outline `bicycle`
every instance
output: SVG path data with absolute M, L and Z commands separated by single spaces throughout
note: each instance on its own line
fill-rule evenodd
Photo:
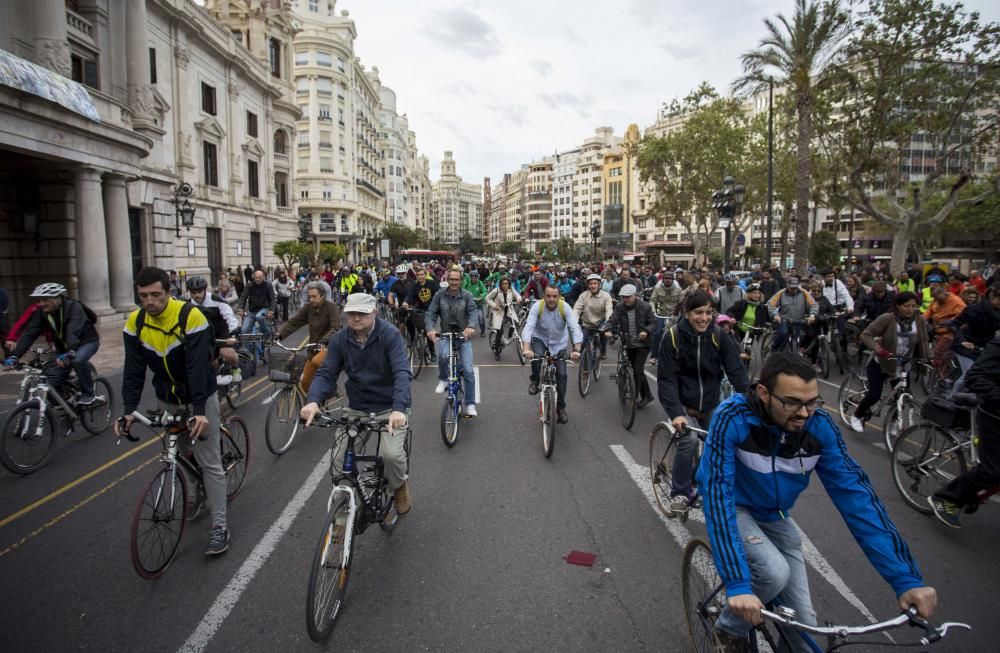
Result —
M 201 471 L 191 452 L 178 455 L 180 437 L 188 433 L 190 416 L 185 413 L 172 414 L 152 409 L 145 414 L 135 410 L 131 415 L 136 421 L 151 429 L 163 428 L 158 434 L 163 446 L 161 458 L 162 466 L 145 486 L 134 511 L 130 535 L 130 549 L 134 569 L 143 579 L 154 580 L 163 575 L 175 557 L 186 522 L 195 518 L 207 504 Z M 231 501 L 239 494 L 245 480 L 250 457 L 249 431 L 241 417 L 231 415 L 220 426 L 221 461 L 226 478 L 226 501 Z M 125 420 L 120 418 L 121 435 L 134 443 L 140 439 L 124 429 Z M 190 507 L 188 503 L 188 475 L 196 482 Z
M 362 534 L 371 524 L 378 523 L 383 532 L 390 533 L 398 522 L 394 498 L 384 475 L 384 464 L 379 452 L 382 434 L 387 431 L 387 422 L 376 419 L 375 413 L 360 418 L 326 413 L 315 418 L 313 425 L 321 427 L 340 426 L 330 454 L 330 473 L 333 484 L 327 503 L 327 512 L 311 565 L 306 606 L 307 629 L 312 640 L 318 642 L 326 640 L 332 631 L 343 604 L 353 560 L 354 536 Z M 365 446 L 373 433 L 378 436 L 374 455 L 364 456 Z M 408 426 L 404 446 L 409 471 L 412 431 Z M 344 437 L 347 439 L 342 465 L 334 454 Z
M 922 514 L 930 516 L 933 512 L 928 500 L 941 488 L 980 462 L 979 449 L 980 440 L 974 413 L 980 402 L 973 393 L 953 393 L 950 400 L 934 397 L 925 402 L 921 412 L 924 421 L 909 428 L 900 434 L 892 451 L 892 468 L 893 480 L 905 503 Z M 977 505 L 965 509 L 967 513 L 972 513 L 1000 491 L 999 487 L 979 491 Z
M 837 362 L 841 374 L 845 373 L 844 356 L 840 348 L 840 332 L 837 326 L 838 318 L 845 314 L 841 312 L 825 316 L 827 322 L 819 325 L 816 336 L 808 348 L 806 353 L 816 352 L 816 360 L 820 367 L 819 371 L 824 379 L 828 379 L 831 371 L 831 353 Z
M 255 363 L 266 363 L 270 345 L 273 343 L 277 328 L 273 317 L 268 313 L 268 309 L 260 309 L 253 316 L 253 327 L 251 332 L 242 334 L 241 339 L 242 344 L 247 345 Z
M 514 343 L 519 362 L 523 366 L 526 361 L 523 353 L 520 333 L 522 321 L 513 303 L 508 303 L 504 305 L 505 314 L 502 320 L 500 329 L 494 332 L 492 348 L 495 358 L 498 362 L 505 346 L 509 344 Z
M 859 626 L 834 625 L 814 626 L 796 621 L 794 609 L 770 605 L 760 612 L 766 621 L 749 632 L 745 643 L 747 651 L 761 651 L 761 639 L 773 650 L 785 650 L 778 645 L 788 646 L 787 634 L 781 629 L 767 627 L 767 622 L 798 632 L 809 648 L 816 653 L 830 653 L 848 646 L 906 647 L 913 646 L 925 646 L 943 639 L 949 630 L 961 628 L 971 630 L 970 625 L 954 622 L 946 622 L 935 628 L 917 615 L 916 609 L 912 607 L 895 617 L 881 622 Z M 700 653 L 714 653 L 722 648 L 716 632 L 715 624 L 727 602 L 724 586 L 715 567 L 710 545 L 703 537 L 693 537 L 688 542 L 684 551 L 682 566 L 682 593 L 688 630 L 694 650 Z M 918 642 L 897 642 L 891 639 L 859 641 L 857 637 L 887 631 L 907 624 L 924 631 Z M 817 642 L 813 635 L 825 637 L 826 649 Z
M 280 349 L 270 353 L 268 378 L 277 389 L 273 394 L 265 421 L 265 445 L 275 455 L 281 455 L 289 449 L 296 435 L 300 425 L 299 414 L 306 401 L 306 395 L 299 383 L 307 359 L 314 353 L 322 349 L 324 344 L 303 342 L 299 347 L 291 348 L 276 340 L 272 345 Z
M 779 351 L 788 351 L 795 354 L 800 354 L 800 339 L 802 336 L 802 328 L 807 325 L 807 320 L 794 320 L 786 318 L 782 318 L 783 322 L 788 325 L 788 336 L 785 342 Z M 761 347 L 762 359 L 771 353 L 771 345 L 777 333 L 776 328 L 764 337 L 764 341 Z
M 897 363 L 896 377 L 887 381 L 890 385 L 890 393 L 883 392 L 882 397 L 868 412 L 872 415 L 879 415 L 882 420 L 882 435 L 888 452 L 891 452 L 898 436 L 905 429 L 918 422 L 921 405 L 912 392 L 911 378 L 914 372 L 913 365 L 920 369 L 930 370 L 930 365 L 909 357 L 889 357 Z M 847 426 L 869 388 L 867 377 L 859 372 L 852 372 L 844 381 L 838 393 L 838 407 L 842 423 Z
M 761 361 L 764 353 L 763 344 L 767 338 L 769 327 L 756 327 L 741 322 L 737 326 L 745 330 L 740 342 L 741 358 L 751 379 L 757 378 L 752 372 L 756 371 L 759 372 L 759 361 Z M 756 357 L 754 354 L 754 348 L 759 346 Z M 755 361 L 758 368 L 754 371 Z
M 632 364 L 628 355 L 632 347 L 630 343 L 626 342 L 626 338 L 621 337 L 618 344 L 618 360 L 615 374 L 610 378 L 617 383 L 618 399 L 623 427 L 627 430 L 632 428 L 637 410 L 637 390 Z
M 671 507 L 671 501 L 673 497 L 672 477 L 679 440 L 687 434 L 694 434 L 698 439 L 695 460 L 699 460 L 708 431 L 688 425 L 678 431 L 670 422 L 662 421 L 655 425 L 650 435 L 649 452 L 649 467 L 654 496 L 661 511 L 668 517 L 677 517 Z M 688 514 L 684 513 L 679 516 L 682 523 L 687 521 Z
M 414 332 L 413 337 L 407 342 L 407 346 L 412 377 L 414 379 L 418 378 L 423 367 L 431 362 L 430 358 L 431 356 L 425 329 L 417 326 L 416 322 L 413 320 Z M 403 309 L 409 311 L 409 320 L 418 314 L 422 314 L 426 312 L 418 309 Z M 407 321 L 404 318 L 403 323 Z
M 449 448 L 453 447 L 457 441 L 460 419 L 465 396 L 464 379 L 460 379 L 461 371 L 459 349 L 464 340 L 463 334 L 459 332 L 447 332 L 439 334 L 438 338 L 446 338 L 449 342 L 448 369 L 447 386 L 445 392 L 445 400 L 441 410 L 440 423 L 440 431 L 444 444 Z
M 592 382 L 599 380 L 601 374 L 600 341 L 603 324 L 597 327 L 588 328 L 582 347 L 578 368 L 578 387 L 581 397 L 587 397 Z
M 216 361 L 217 392 L 220 402 L 225 400 L 231 409 L 235 409 L 241 405 L 242 393 L 242 369 L 245 365 L 240 365 L 241 372 L 238 378 L 234 378 L 233 369 L 222 356 L 217 356 Z M 232 347 L 238 345 L 240 341 L 238 334 L 228 339 L 215 339 L 216 347 Z M 240 363 L 251 361 L 251 355 L 245 349 L 237 349 L 237 355 Z
M 557 365 L 567 359 L 564 354 L 553 355 L 547 350 L 540 358 L 539 407 L 539 419 L 542 425 L 542 438 L 543 452 L 546 458 L 550 458 L 554 449 L 555 431 L 558 418 L 558 390 Z
M 49 382 L 49 371 L 56 363 L 46 356 L 53 353 L 45 349 L 35 349 L 29 362 L 15 366 L 9 371 L 23 371 L 24 376 L 19 387 L 16 404 L 3 422 L 0 446 L 0 463 L 11 472 L 17 474 L 29 474 L 41 468 L 47 461 L 55 444 L 57 427 L 62 438 L 74 439 L 74 427 L 78 421 L 89 435 L 101 434 L 112 422 L 115 405 L 114 394 L 109 382 L 103 377 L 97 375 L 96 369 L 88 362 L 93 378 L 95 401 L 87 406 L 79 406 L 80 391 L 75 371 L 64 381 Z

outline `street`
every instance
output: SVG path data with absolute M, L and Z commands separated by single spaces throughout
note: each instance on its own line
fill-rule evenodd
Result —
M 374 527 L 358 537 L 346 604 L 329 641 L 321 646 L 309 640 L 304 622 L 309 569 L 330 486 L 326 463 L 332 431 L 314 428 L 300 433 L 287 454 L 275 458 L 264 445 L 264 420 L 273 388 L 262 371 L 244 384 L 248 402 L 237 411 L 251 428 L 251 452 L 247 482 L 229 508 L 230 550 L 220 558 L 206 559 L 207 516 L 187 524 L 176 560 L 160 580 L 146 582 L 133 571 L 129 550 L 129 525 L 139 492 L 158 466 L 159 439 L 145 429 L 140 443 L 116 442 L 111 432 L 77 442 L 59 440 L 46 467 L 27 477 L 0 473 L 0 572 L 5 589 L 0 605 L 0 651 L 259 651 L 272 650 L 537 651 L 688 651 L 690 647 L 681 599 L 681 555 L 684 542 L 706 530 L 697 510 L 686 524 L 664 518 L 655 507 L 647 472 L 649 432 L 665 414 L 657 401 L 640 411 L 630 432 L 622 429 L 612 380 L 615 351 L 610 349 L 603 374 L 585 400 L 578 396 L 575 367 L 569 368 L 568 424 L 558 426 L 552 459 L 543 458 L 536 397 L 527 395 L 527 372 L 509 348 L 496 363 L 483 338 L 474 339 L 482 400 L 478 418 L 463 420 L 455 448 L 445 448 L 438 425 L 442 396 L 434 394 L 435 370 L 425 368 L 413 385 L 411 488 L 414 508 L 389 536 Z M 871 427 L 863 434 L 845 433 L 849 449 L 869 475 L 917 559 L 928 583 L 938 589 L 940 606 L 934 620 L 971 623 L 974 631 L 954 631 L 932 651 L 985 651 L 1000 639 L 1000 622 L 991 603 L 1000 580 L 994 545 L 1000 538 L 1000 512 L 994 503 L 963 519 L 966 528 L 955 532 L 905 506 L 894 488 L 880 433 Z M 792 512 L 805 534 L 813 599 L 820 620 L 859 626 L 899 614 L 893 594 L 863 556 L 816 479 Z M 593 568 L 568 564 L 564 558 L 573 550 L 597 554 Z M 820 384 L 830 412 L 835 412 L 837 378 Z M 120 393 L 121 370 L 103 370 Z M 142 406 L 152 406 L 152 390 L 147 385 Z M 900 641 L 916 633 L 907 629 L 892 633 Z

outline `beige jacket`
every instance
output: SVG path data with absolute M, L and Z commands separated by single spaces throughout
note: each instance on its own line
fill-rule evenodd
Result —
M 581 326 L 585 328 L 596 328 L 612 316 L 613 302 L 610 294 L 602 290 L 595 295 L 588 290 L 579 296 L 574 306 L 574 310 L 578 316 Z

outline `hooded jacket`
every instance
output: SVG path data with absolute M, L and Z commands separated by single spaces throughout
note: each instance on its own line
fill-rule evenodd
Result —
M 865 346 L 871 350 L 885 349 L 895 356 L 896 352 L 897 329 L 896 311 L 881 315 L 864 329 L 860 337 Z M 917 342 L 913 350 L 914 357 L 925 359 L 929 358 L 931 351 L 928 341 L 927 321 L 918 313 L 914 313 L 917 336 Z M 896 371 L 896 361 L 887 359 L 877 358 L 881 370 L 886 374 L 894 375 Z
M 75 350 L 82 344 L 100 340 L 94 325 L 89 322 L 82 303 L 64 296 L 62 305 L 49 315 L 39 308 L 32 313 L 19 334 L 16 345 L 11 355 L 18 358 L 25 353 L 39 336 L 43 334 L 54 343 L 60 354 Z

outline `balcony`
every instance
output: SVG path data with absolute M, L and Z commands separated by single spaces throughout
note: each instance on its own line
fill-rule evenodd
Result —
M 66 19 L 69 32 L 74 36 L 89 44 L 95 45 L 93 38 L 93 26 L 89 21 L 78 14 L 67 8 L 66 10 Z

